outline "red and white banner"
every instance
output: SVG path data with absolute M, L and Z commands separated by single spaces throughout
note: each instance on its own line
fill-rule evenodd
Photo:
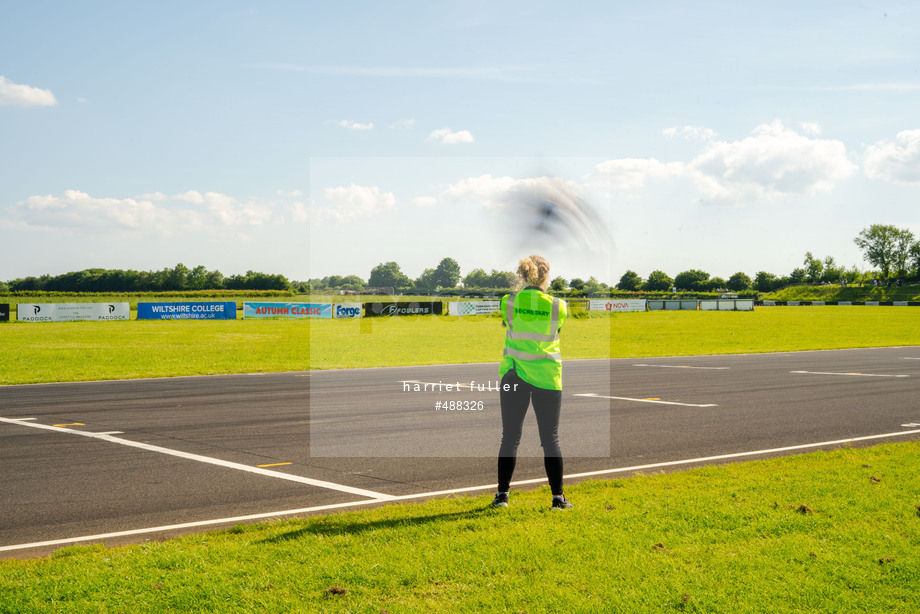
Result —
M 625 312 L 646 311 L 646 299 L 602 299 L 600 300 L 594 299 L 589 301 L 589 311 Z

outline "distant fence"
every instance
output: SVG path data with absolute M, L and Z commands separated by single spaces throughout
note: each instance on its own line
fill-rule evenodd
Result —
M 693 311 L 697 310 L 708 311 L 753 311 L 755 302 L 753 299 L 716 299 L 712 300 L 648 300 L 648 308 L 650 311 L 657 310 L 664 310 L 668 311 L 679 310 L 684 311 L 689 310 Z
M 837 306 L 920 306 L 920 301 L 777 301 L 764 300 L 755 302 L 757 306 Z

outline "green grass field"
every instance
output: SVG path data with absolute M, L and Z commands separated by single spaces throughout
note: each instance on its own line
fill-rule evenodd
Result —
M 577 508 L 563 512 L 548 510 L 549 491 L 513 492 L 509 509 L 489 509 L 490 496 L 459 497 L 311 518 L 280 521 L 126 547 L 78 546 L 62 549 L 49 558 L 0 562 L 0 613 L 45 612 L 282 612 L 419 613 L 440 612 L 689 612 L 774 613 L 855 612 L 916 613 L 920 608 L 920 458 L 918 444 L 890 444 L 862 450 L 841 450 L 672 473 L 582 483 L 566 489 Z
M 368 318 L 353 321 L 329 320 L 146 321 L 49 323 L 7 323 L 0 325 L 0 352 L 5 358 L 0 384 L 8 384 L 254 372 L 294 371 L 317 369 L 482 362 L 498 362 L 505 333 L 498 317 L 410 317 L 400 318 Z M 770 307 L 748 312 L 639 312 L 569 320 L 562 331 L 562 347 L 565 358 L 636 357 L 768 352 L 879 346 L 920 345 L 920 307 Z

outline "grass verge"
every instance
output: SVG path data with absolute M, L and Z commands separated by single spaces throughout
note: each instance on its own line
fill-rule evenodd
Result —
M 400 318 L 367 318 L 353 321 L 341 320 L 131 321 L 125 322 L 11 323 L 0 325 L 0 352 L 5 358 L 0 384 L 9 384 L 255 372 L 485 362 L 498 362 L 505 332 L 497 317 L 412 316 Z M 881 346 L 920 345 L 920 312 L 910 307 L 768 307 L 749 312 L 651 312 L 615 314 L 566 321 L 561 338 L 565 358 L 638 357 L 770 352 Z
M 490 510 L 490 496 L 461 497 L 311 518 L 279 521 L 127 547 L 78 546 L 63 549 L 46 559 L 0 561 L 0 612 L 434 612 L 916 612 L 920 602 L 920 445 L 905 442 L 864 449 L 846 449 L 671 473 L 581 483 L 566 489 L 577 508 L 564 512 L 550 511 L 548 489 L 513 493 L 509 509 Z

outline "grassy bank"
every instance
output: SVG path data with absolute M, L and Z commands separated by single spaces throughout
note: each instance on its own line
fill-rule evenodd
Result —
M 398 318 L 369 318 L 354 321 L 328 320 L 149 321 L 46 323 L 7 323 L 0 325 L 0 352 L 5 358 L 0 384 L 6 384 L 252 372 L 295 371 L 315 369 L 482 362 L 498 362 L 504 332 L 497 317 L 410 317 Z M 566 322 L 561 339 L 565 358 L 631 357 L 788 351 L 858 347 L 920 345 L 920 313 L 917 308 L 835 307 L 771 307 L 748 312 L 648 312 L 615 314 L 603 318 L 573 319 Z
M 892 286 L 872 287 L 868 285 L 861 287 L 852 285 L 845 287 L 837 285 L 815 286 L 794 286 L 760 296 L 761 300 L 795 301 L 920 301 L 920 285 L 915 284 L 900 287 Z
M 913 443 L 826 452 L 680 472 L 583 483 L 567 489 L 577 508 L 562 513 L 548 510 L 549 491 L 512 492 L 511 506 L 503 511 L 488 508 L 490 496 L 462 497 L 312 518 L 282 521 L 115 549 L 83 546 L 67 548 L 46 559 L 0 562 L 0 613 L 18 612 L 483 612 L 916 612 L 920 606 L 920 447 Z

